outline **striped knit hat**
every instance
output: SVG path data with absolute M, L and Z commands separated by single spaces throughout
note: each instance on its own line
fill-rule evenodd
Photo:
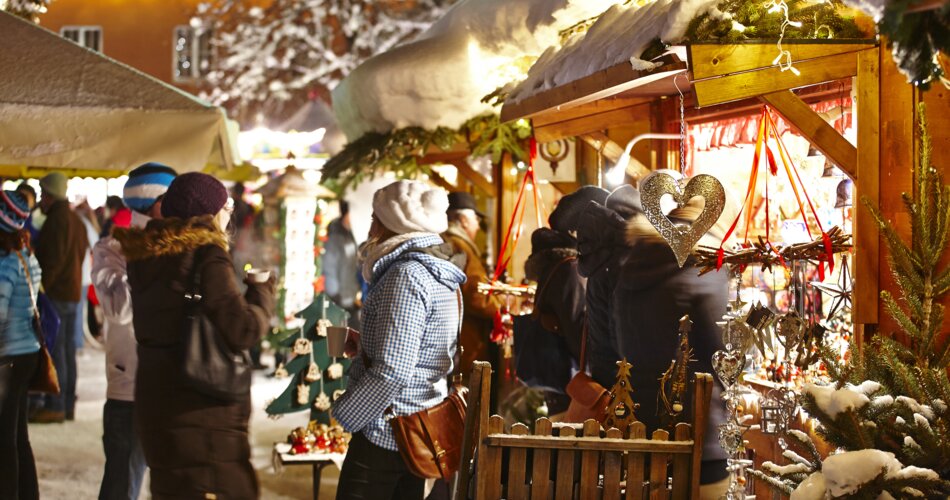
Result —
M 176 178 L 177 174 L 175 170 L 163 164 L 155 162 L 149 162 L 138 167 L 130 172 L 123 191 L 123 202 L 131 209 L 142 214 L 146 214 L 156 202 L 158 198 L 166 192 L 172 181 Z
M 25 198 L 19 192 L 7 190 L 5 191 L 0 191 L 0 230 L 9 233 L 13 233 L 22 229 L 29 215 L 29 207 Z

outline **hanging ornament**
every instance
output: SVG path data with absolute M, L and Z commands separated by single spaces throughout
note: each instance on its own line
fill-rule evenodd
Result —
M 788 429 L 788 425 L 798 406 L 796 394 L 790 389 L 774 389 L 769 392 L 761 405 L 761 421 L 760 426 L 761 430 L 764 434 L 775 435 L 781 435 L 786 433 Z
M 316 321 L 316 332 L 317 336 L 322 337 L 327 337 L 327 329 L 333 325 L 328 319 L 322 318 Z
M 639 404 L 635 403 L 632 397 L 633 388 L 629 381 L 631 364 L 624 359 L 617 362 L 618 370 L 616 381 L 610 391 L 610 402 L 607 408 L 606 414 L 606 418 L 603 424 L 605 428 L 615 427 L 619 429 L 628 429 L 630 423 L 636 420 L 635 411 L 639 408 Z
M 320 394 L 316 398 L 314 402 L 314 408 L 321 412 L 325 412 L 331 408 L 331 402 L 329 398 L 326 393 L 321 390 Z
M 310 362 L 307 372 L 304 377 L 304 380 L 309 383 L 313 383 L 321 379 L 322 375 L 319 366 L 313 361 Z
M 281 379 L 289 377 L 289 374 L 286 369 L 283 363 L 280 363 L 275 370 L 273 375 L 275 379 Z
M 853 285 L 854 285 L 850 270 L 848 255 L 843 255 L 837 284 L 828 284 L 818 281 L 814 281 L 810 283 L 812 287 L 826 294 L 831 298 L 832 302 L 827 318 L 830 319 L 838 313 L 850 310 L 852 303 Z
M 298 355 L 309 355 L 312 351 L 312 343 L 310 340 L 303 338 L 298 338 L 295 342 L 293 348 L 293 352 Z
M 309 402 L 310 392 L 310 388 L 309 384 L 302 383 L 297 385 L 297 401 L 298 405 L 307 405 Z
M 332 401 L 335 402 L 340 399 L 345 392 L 345 390 L 343 389 L 338 389 L 333 391 L 332 396 Z
M 745 355 L 734 351 L 729 351 L 717 350 L 712 357 L 712 364 L 715 371 L 720 380 L 726 387 L 730 387 L 736 384 L 742 371 L 745 366 Z
M 776 327 L 775 330 L 779 340 L 788 352 L 795 350 L 801 343 L 805 334 L 805 324 L 801 317 L 795 312 L 790 312 L 778 318 L 775 323 Z
M 646 217 L 668 243 L 676 257 L 678 265 L 682 267 L 696 244 L 717 221 L 723 210 L 725 202 L 725 191 L 720 182 L 713 176 L 702 174 L 690 178 L 683 189 L 671 175 L 656 172 L 648 177 L 641 188 L 641 201 Z M 682 226 L 674 224 L 661 210 L 661 198 L 670 194 L 679 207 L 684 207 L 693 197 L 701 197 L 706 201 L 703 210 L 691 226 Z
M 327 367 L 327 378 L 330 380 L 337 380 L 343 377 L 344 368 L 343 365 L 336 361 L 336 358 L 333 358 L 333 363 Z
M 660 398 L 666 413 L 670 418 L 671 425 L 684 409 L 683 399 L 686 395 L 688 387 L 688 364 L 691 360 L 692 352 L 689 343 L 689 334 L 693 324 L 687 314 L 680 319 L 679 336 L 679 346 L 669 368 L 660 379 Z

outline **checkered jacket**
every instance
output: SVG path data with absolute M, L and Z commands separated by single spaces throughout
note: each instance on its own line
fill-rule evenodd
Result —
M 452 372 L 460 317 L 456 291 L 466 278 L 462 270 L 449 262 L 430 255 L 406 250 L 444 243 L 438 235 L 410 239 L 374 265 L 373 278 L 363 306 L 361 349 L 372 362 L 368 370 L 358 358 L 351 365 L 347 390 L 333 406 L 332 414 L 348 432 L 362 432 L 369 441 L 383 448 L 395 451 L 397 447 L 391 428 L 384 413 L 391 407 L 394 415 L 403 416 L 434 406 L 448 396 L 447 376 Z

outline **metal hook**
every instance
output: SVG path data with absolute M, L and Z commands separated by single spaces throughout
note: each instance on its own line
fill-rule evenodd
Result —
M 681 98 L 684 98 L 684 95 L 682 91 L 679 87 L 677 83 L 677 78 L 686 73 L 679 73 L 674 76 L 673 83 L 678 93 Z

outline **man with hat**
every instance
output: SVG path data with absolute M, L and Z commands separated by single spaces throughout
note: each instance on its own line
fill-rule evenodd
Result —
M 42 269 L 42 283 L 45 292 L 52 302 L 60 318 L 61 323 L 51 354 L 57 371 L 61 394 L 45 396 L 45 405 L 32 416 L 30 421 L 40 423 L 60 423 L 74 418 L 77 376 L 76 363 L 76 340 L 79 331 L 82 327 L 80 305 L 82 290 L 82 265 L 90 247 L 84 223 L 71 208 L 67 199 L 67 178 L 62 173 L 54 172 L 40 179 L 41 195 L 39 206 L 46 218 L 39 235 L 35 253 Z
M 137 346 L 134 333 L 131 293 L 127 277 L 127 263 L 120 243 L 109 234 L 93 247 L 92 279 L 104 316 L 104 342 L 106 353 L 107 398 L 103 411 L 103 444 L 106 460 L 104 473 L 99 495 L 100 500 L 138 499 L 146 466 L 145 458 L 133 427 L 135 373 L 138 365 Z M 131 170 L 123 190 L 123 202 L 131 211 L 131 219 L 113 218 L 115 227 L 130 227 L 143 228 L 151 218 L 161 218 L 161 199 L 178 173 L 167 165 L 151 162 Z
M 464 269 L 467 279 L 462 288 L 464 306 L 464 319 L 462 324 L 461 343 L 463 350 L 461 361 L 462 374 L 468 375 L 475 360 L 488 361 L 497 366 L 497 350 L 489 339 L 493 326 L 493 320 L 502 304 L 497 296 L 478 293 L 478 283 L 485 283 L 489 281 L 488 273 L 483 260 L 483 255 L 475 240 L 480 228 L 480 219 L 485 217 L 478 210 L 473 196 L 465 192 L 452 192 L 448 194 L 449 206 L 447 212 L 449 228 L 442 235 L 446 242 L 450 243 L 456 251 L 466 254 L 467 261 Z

